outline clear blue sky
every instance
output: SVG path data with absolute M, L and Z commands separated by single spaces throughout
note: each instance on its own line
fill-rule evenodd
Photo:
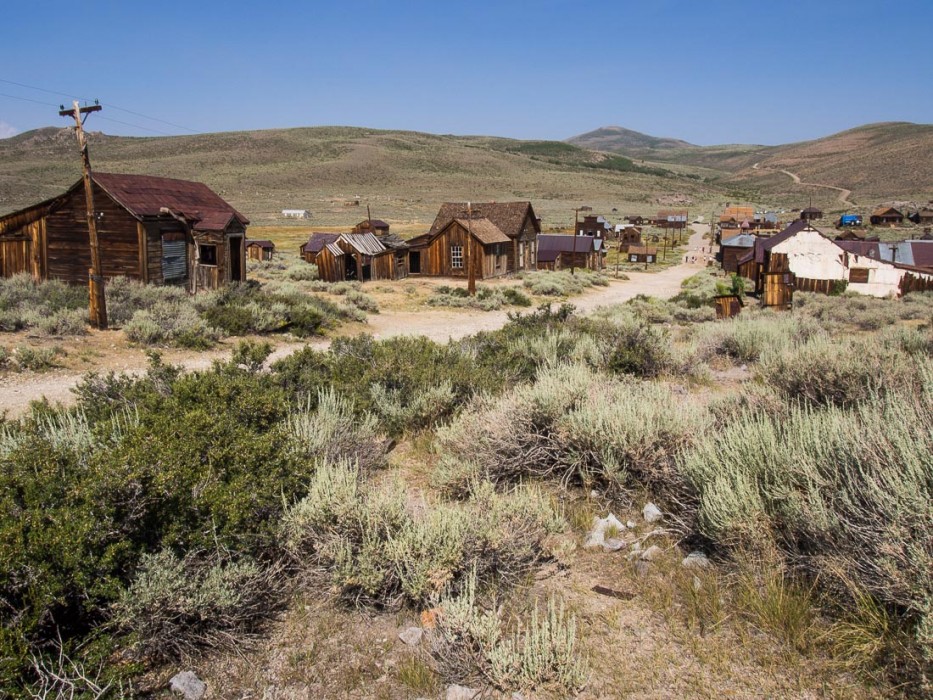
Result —
M 49 94 L 0 81 L 0 136 L 64 122 L 55 110 L 68 96 L 85 97 L 165 121 L 153 121 L 113 108 L 92 116 L 88 127 L 115 134 L 153 135 L 137 126 L 174 134 L 213 131 L 323 125 L 348 125 L 462 134 L 490 134 L 522 138 L 561 139 L 608 124 L 699 143 L 778 143 L 813 138 L 872 121 L 933 122 L 933 0 L 748 0 L 654 0 L 499 2 L 410 1 L 278 2 L 192 0 L 61 2 L 11 0 L 0 11 L 5 31 L 0 47 L 0 79 L 68 94 Z

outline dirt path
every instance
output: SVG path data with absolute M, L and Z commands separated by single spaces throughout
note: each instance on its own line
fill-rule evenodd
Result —
M 839 192 L 838 199 L 841 203 L 847 207 L 854 208 L 856 205 L 848 199 L 851 195 L 852 191 L 844 188 L 820 183 L 816 183 L 802 182 L 800 176 L 787 170 L 782 170 L 778 171 L 788 176 L 792 179 L 795 184 L 803 186 L 809 186 L 830 189 Z
M 507 311 L 486 312 L 452 309 L 425 309 L 416 311 L 386 311 L 369 317 L 367 331 L 378 339 L 406 335 L 422 335 L 438 342 L 458 339 L 481 331 L 501 328 L 507 321 Z M 703 237 L 710 228 L 704 224 L 692 224 L 695 231 L 688 242 L 688 256 L 697 258 L 697 262 L 677 265 L 656 273 L 628 272 L 629 281 L 611 280 L 609 287 L 597 287 L 569 300 L 581 313 L 588 313 L 601 306 L 622 303 L 640 294 L 667 299 L 679 292 L 683 280 L 704 268 L 703 262 L 709 243 Z M 86 373 L 74 370 L 56 370 L 45 374 L 25 373 L 4 377 L 0 397 L 0 416 L 5 412 L 9 418 L 20 415 L 26 410 L 30 401 L 46 398 L 53 403 L 71 404 L 74 400 L 72 390 Z M 228 346 L 208 352 L 165 352 L 164 361 L 181 366 L 188 371 L 208 369 L 214 360 L 228 358 L 230 350 Z M 105 368 L 132 375 L 143 374 L 147 368 L 146 359 L 134 356 Z M 305 343 L 285 343 L 278 346 L 270 357 L 274 360 L 285 357 L 303 347 Z M 331 340 L 320 339 L 311 343 L 314 347 L 327 348 Z

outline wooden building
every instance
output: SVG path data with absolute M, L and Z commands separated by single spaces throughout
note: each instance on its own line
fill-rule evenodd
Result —
M 800 211 L 799 219 L 805 221 L 811 221 L 820 219 L 824 216 L 822 210 L 812 206 L 810 206 Z
M 904 219 L 903 214 L 898 210 L 892 207 L 879 207 L 871 213 L 870 222 L 873 225 L 888 225 L 890 226 L 902 224 Z
M 596 215 L 589 215 L 584 217 L 582 221 L 577 223 L 577 235 L 591 236 L 602 239 L 608 238 L 612 229 L 609 223 L 604 217 Z
M 643 226 L 649 222 L 647 218 L 640 215 L 630 215 L 625 217 L 624 217 L 626 222 L 633 225 L 638 226 Z
M 318 267 L 320 279 L 329 282 L 352 280 L 364 281 L 401 279 L 408 276 L 408 252 L 407 247 L 403 250 L 386 247 L 372 232 L 340 234 L 334 241 L 325 243 L 316 254 L 315 263 Z
M 596 271 L 603 270 L 603 260 L 605 249 L 603 240 L 594 236 L 558 234 L 547 234 L 538 237 L 538 246 L 537 269 L 553 271 L 575 267 Z
M 752 222 L 755 217 L 755 212 L 754 207 L 748 206 L 727 206 L 720 215 L 719 220 L 720 229 L 739 229 L 743 221 Z
M 437 276 L 465 276 L 464 249 L 466 242 L 465 232 L 468 221 L 473 228 L 473 239 L 483 250 L 474 262 L 478 267 L 482 258 L 482 278 L 536 269 L 540 222 L 529 201 L 473 203 L 470 207 L 465 203 L 443 203 L 428 233 L 408 241 L 410 248 L 410 273 Z
M 617 225 L 616 228 L 618 242 L 620 249 L 624 250 L 633 245 L 642 245 L 642 229 L 634 225 L 627 225 Z
M 299 254 L 302 259 L 309 263 L 315 263 L 318 255 L 324 246 L 337 240 L 341 234 L 336 233 L 312 232 L 307 242 L 300 247 Z
M 103 277 L 123 276 L 146 283 L 184 285 L 191 291 L 216 288 L 228 283 L 245 280 L 245 243 L 247 219 L 206 185 L 188 181 L 141 175 L 112 174 L 96 172 L 92 177 Z M 63 194 L 19 211 L 0 217 L 0 271 L 5 276 L 28 271 L 36 280 L 57 279 L 74 283 L 87 283 L 90 264 L 89 237 L 83 181 L 79 181 Z
M 686 229 L 688 220 L 688 210 L 659 210 L 653 223 L 658 227 L 668 229 Z
M 738 260 L 748 254 L 753 248 L 758 237 L 749 233 L 741 233 L 723 240 L 720 244 L 720 250 L 717 257 L 724 271 L 732 273 L 738 272 Z
M 360 222 L 354 226 L 352 232 L 355 233 L 372 233 L 377 236 L 381 236 L 389 234 L 390 230 L 390 224 L 380 219 L 368 219 Z
M 628 262 L 633 263 L 643 263 L 652 264 L 657 262 L 657 247 L 651 246 L 643 246 L 629 246 L 626 255 Z
M 272 259 L 275 248 L 274 242 L 267 240 L 251 240 L 247 239 L 246 244 L 247 258 L 255 260 L 261 260 L 268 261 Z
M 933 224 L 933 209 L 925 208 L 915 212 L 908 217 L 913 223 L 921 225 Z

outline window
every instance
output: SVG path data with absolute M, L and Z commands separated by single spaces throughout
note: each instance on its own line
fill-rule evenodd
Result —
M 458 269 L 463 268 L 463 247 L 459 245 L 453 245 L 451 248 L 451 262 L 452 268 Z
M 199 247 L 199 261 L 201 265 L 216 266 L 217 264 L 217 245 L 200 244 Z
M 849 283 L 869 283 L 869 268 L 851 268 L 849 274 Z

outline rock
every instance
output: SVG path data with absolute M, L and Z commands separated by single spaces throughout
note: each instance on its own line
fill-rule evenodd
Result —
M 446 700 L 473 700 L 480 697 L 480 691 L 469 687 L 457 685 L 449 685 L 446 690 Z
M 422 628 L 413 626 L 405 629 L 398 633 L 398 637 L 407 645 L 412 646 L 416 646 L 421 642 L 423 634 Z
M 632 529 L 636 528 L 636 524 L 633 520 L 628 520 L 626 524 L 627 528 Z
M 648 547 L 645 551 L 641 553 L 640 559 L 644 561 L 653 561 L 657 559 L 664 551 L 657 545 L 653 545 Z
M 185 671 L 179 673 L 172 677 L 169 684 L 171 691 L 177 694 L 184 696 L 185 700 L 200 700 L 204 695 L 206 691 L 206 684 L 198 678 L 196 674 L 190 671 Z
M 589 549 L 594 548 L 601 548 L 605 551 L 616 551 L 625 546 L 625 542 L 617 535 L 624 531 L 625 527 L 613 514 L 609 514 L 606 518 L 594 518 L 593 528 L 588 535 L 584 543 L 584 547 Z M 606 533 L 611 530 L 614 531 L 607 541 Z
M 710 562 L 707 556 L 703 553 L 699 551 L 693 551 L 686 556 L 682 561 L 682 567 L 689 569 L 696 569 L 707 568 L 710 566 Z
M 650 573 L 651 569 L 651 565 L 649 562 L 640 560 L 634 563 L 634 567 L 637 575 L 641 578 L 646 578 Z
M 643 507 L 643 517 L 645 521 L 651 523 L 656 522 L 662 519 L 663 514 L 659 508 L 653 503 L 649 502 Z
M 599 493 L 597 490 L 593 489 L 590 493 L 590 498 L 595 499 L 599 498 Z

